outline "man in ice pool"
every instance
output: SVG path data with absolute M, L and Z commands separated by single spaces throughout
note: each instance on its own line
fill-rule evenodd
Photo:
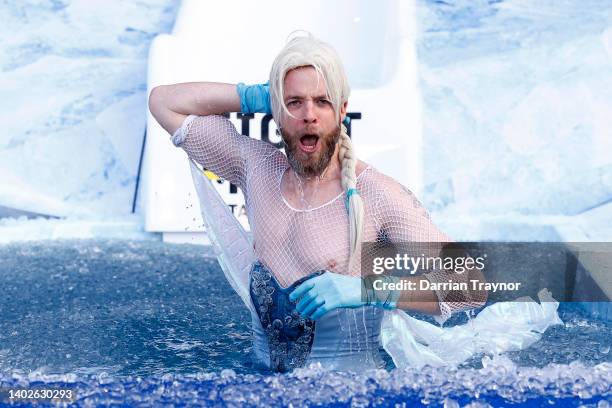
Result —
M 332 47 L 308 34 L 291 38 L 272 64 L 268 85 L 253 85 L 200 82 L 158 86 L 152 90 L 149 100 L 150 111 L 163 128 L 171 134 L 173 143 L 185 150 L 189 157 L 240 188 L 244 194 L 257 259 L 250 273 L 250 294 L 261 324 L 254 325 L 254 351 L 259 360 L 272 370 L 285 371 L 316 361 L 329 368 L 358 370 L 383 366 L 378 344 L 383 310 L 397 308 L 447 316 L 456 311 L 483 306 L 487 293 L 468 290 L 375 291 L 361 275 L 361 242 L 449 242 L 449 238 L 433 224 L 427 212 L 412 193 L 396 181 L 356 158 L 344 123 L 350 90 L 342 63 Z M 272 113 L 285 145 L 285 155 L 269 143 L 240 135 L 230 121 L 219 115 L 225 112 Z M 459 275 L 447 270 L 438 270 L 405 279 L 415 281 L 446 282 L 452 273 L 455 280 L 477 279 L 481 271 L 475 270 Z

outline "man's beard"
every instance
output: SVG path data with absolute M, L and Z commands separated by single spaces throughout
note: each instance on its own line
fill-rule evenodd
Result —
M 282 137 L 285 144 L 285 152 L 292 168 L 299 176 L 307 178 L 320 176 L 326 168 L 334 154 L 336 145 L 340 138 L 340 127 L 337 127 L 336 129 L 319 137 L 321 145 L 320 149 L 316 155 L 308 155 L 312 157 L 306 160 L 301 160 L 296 157 L 296 153 L 303 155 L 307 155 L 299 150 L 299 137 L 287 135 L 281 130 Z

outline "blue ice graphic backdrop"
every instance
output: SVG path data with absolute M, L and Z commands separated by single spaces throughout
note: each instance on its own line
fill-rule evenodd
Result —
M 518 213 L 526 216 L 579 214 L 612 201 L 612 114 L 612 3 L 606 0 L 509 0 L 505 1 L 481 0 L 433 1 L 417 0 L 419 79 L 424 100 L 424 136 L 425 190 L 420 197 L 431 211 L 473 215 Z M 146 113 L 146 71 L 148 46 L 156 34 L 171 31 L 180 0 L 153 0 L 130 2 L 88 0 L 0 1 L 0 85 L 3 97 L 0 101 L 0 119 L 5 126 L 0 138 L 0 205 L 62 215 L 117 215 L 130 213 Z
M 459 0 L 455 1 L 420 1 L 418 16 L 422 31 L 418 46 L 420 78 L 424 99 L 426 200 L 432 209 L 455 205 L 464 208 L 467 213 L 487 212 L 502 214 L 509 212 L 528 214 L 579 214 L 612 200 L 612 117 L 612 3 L 605 0 L 552 1 L 548 0 Z
M 59 215 L 125 214 L 130 213 L 146 115 L 146 78 L 148 47 L 157 34 L 171 31 L 180 1 L 176 0 L 118 1 L 82 0 L 42 0 L 12 1 L 0 1 L 0 87 L 2 91 L 0 102 L 0 120 L 5 126 L 0 138 L 0 205 Z

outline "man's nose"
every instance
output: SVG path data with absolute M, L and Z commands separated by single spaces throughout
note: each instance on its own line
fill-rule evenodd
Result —
M 317 118 L 317 116 L 315 110 L 314 102 L 312 101 L 305 101 L 304 106 L 303 119 L 305 123 L 311 123 L 316 122 Z

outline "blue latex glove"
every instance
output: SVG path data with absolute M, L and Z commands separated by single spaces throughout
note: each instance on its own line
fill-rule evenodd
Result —
M 304 317 L 309 317 L 314 320 L 318 319 L 326 313 L 339 307 L 358 307 L 364 305 L 361 296 L 361 288 L 362 282 L 360 278 L 338 274 L 333 272 L 326 271 L 325 273 L 311 278 L 300 284 L 290 295 L 290 300 L 293 301 L 300 299 L 296 307 L 297 311 Z
M 243 114 L 258 113 L 264 113 L 271 114 L 272 112 L 269 93 L 269 83 L 254 85 L 246 85 L 243 83 L 239 83 L 236 88 L 241 102 L 241 111 Z
M 289 297 L 291 301 L 299 300 L 296 309 L 302 316 L 317 320 L 328 312 L 340 307 L 354 308 L 367 305 L 374 305 L 390 309 L 395 308 L 399 295 L 399 291 L 385 292 L 382 297 L 380 293 L 372 290 L 371 285 L 367 285 L 363 278 L 344 275 L 327 271 L 322 274 L 308 279 L 295 288 Z M 393 277 L 377 277 L 377 279 L 388 279 Z

